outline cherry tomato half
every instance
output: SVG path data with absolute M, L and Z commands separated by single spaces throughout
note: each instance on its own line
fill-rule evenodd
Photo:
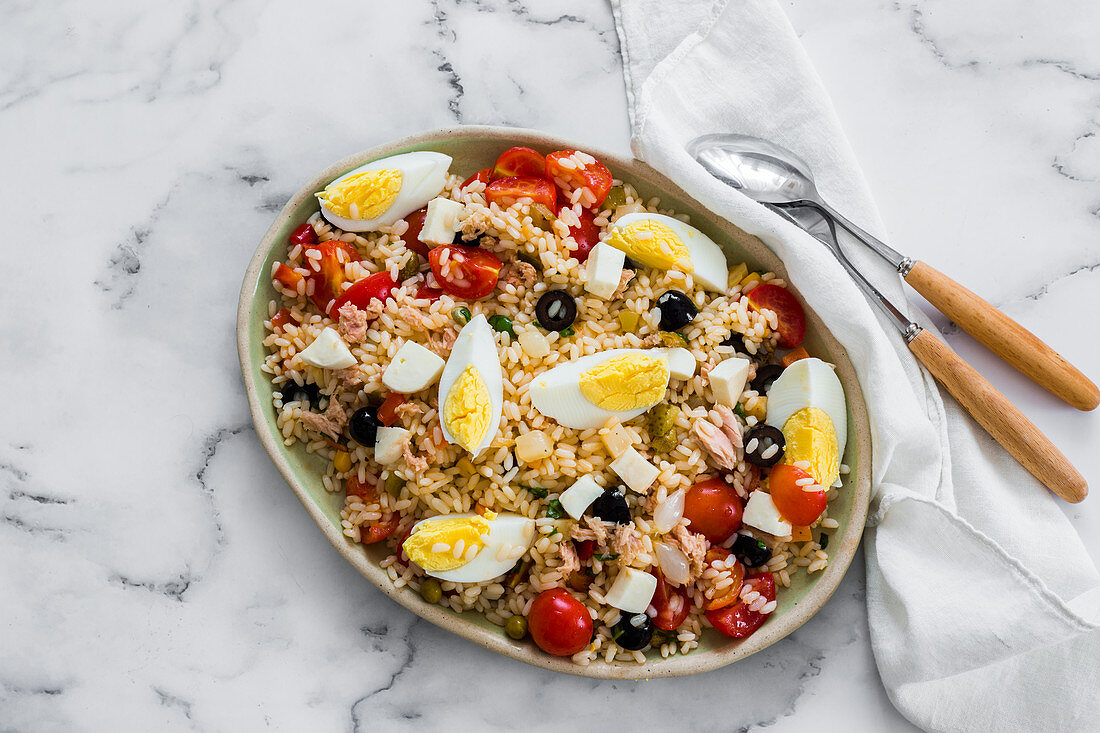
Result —
M 739 602 L 734 605 L 706 612 L 706 616 L 715 629 L 728 636 L 735 638 L 744 638 L 749 636 L 757 630 L 767 619 L 767 615 L 751 610 L 745 602 Z M 746 580 L 746 584 L 752 583 L 753 589 L 759 592 L 770 601 L 775 600 L 775 585 L 774 578 L 770 572 L 751 574 Z
M 546 177 L 563 181 L 569 189 L 574 190 L 578 188 L 587 187 L 593 194 L 595 198 L 594 208 L 600 206 L 604 201 L 612 186 L 613 178 L 607 168 L 598 161 L 585 165 L 583 168 L 571 167 L 561 162 L 578 151 L 572 150 L 564 150 L 551 153 L 546 156 Z
M 751 290 L 745 297 L 754 310 L 768 309 L 775 313 L 778 321 L 777 333 L 779 337 L 777 346 L 784 349 L 794 349 L 802 343 L 805 333 L 805 313 L 803 307 L 792 293 L 783 287 L 766 283 Z
M 420 286 L 415 294 L 415 298 L 419 300 L 427 300 L 430 302 L 434 302 L 440 298 L 443 293 L 442 289 L 432 287 L 425 282 Z
M 333 304 L 330 315 L 335 314 L 344 304 L 351 303 L 361 310 L 367 309 L 374 298 L 383 302 L 392 297 L 392 293 L 398 286 L 388 272 L 380 272 L 358 280 L 340 295 Z
M 528 198 L 534 203 L 548 206 L 552 211 L 556 211 L 557 191 L 553 183 L 543 178 L 533 177 L 509 177 L 495 180 L 488 185 L 485 192 L 486 198 L 489 203 L 496 203 L 500 207 L 505 208 L 511 205 L 521 198 Z
M 312 300 L 322 311 L 329 312 L 328 307 L 345 292 L 341 285 L 348 280 L 345 273 L 345 263 L 361 260 L 358 252 L 352 244 L 335 240 L 330 240 L 309 246 L 322 254 L 319 260 L 312 260 L 319 263 L 319 269 L 313 269 L 309 257 L 305 258 L 307 267 L 312 270 L 307 279 L 314 283 Z
M 665 580 L 658 569 L 650 571 L 657 577 L 657 584 L 655 592 L 650 604 L 657 613 L 652 619 L 654 627 L 668 631 L 673 631 L 680 627 L 691 611 L 691 598 L 686 588 L 672 586 Z
M 492 175 L 493 179 L 519 176 L 524 177 L 545 177 L 545 159 L 543 155 L 529 148 L 518 146 L 509 149 L 499 156 L 495 164 Z
M 713 544 L 717 545 L 722 543 L 741 527 L 743 511 L 743 502 L 732 486 L 720 479 L 716 478 L 697 483 L 690 488 L 685 496 L 683 517 L 690 520 L 689 529 L 693 532 L 702 534 Z
M 792 465 L 778 464 L 770 470 L 768 485 L 772 500 L 782 516 L 793 524 L 804 527 L 813 523 L 826 508 L 827 499 L 825 490 L 806 491 L 797 481 L 813 477 L 809 473 Z
M 589 210 L 582 210 L 578 225 L 569 227 L 569 233 L 577 244 L 577 248 L 570 254 L 582 263 L 586 262 L 591 251 L 599 242 L 600 229 L 594 222 L 594 215 Z
M 407 401 L 406 396 L 400 393 L 394 392 L 389 392 L 381 405 L 378 409 L 376 417 L 381 424 L 387 427 L 392 426 L 397 419 L 396 409 Z
M 487 168 L 478 171 L 467 179 L 461 184 L 460 189 L 464 189 L 475 181 L 479 181 L 487 185 L 493 179 L 493 169 Z
M 476 300 L 487 296 L 493 291 L 497 283 L 502 263 L 495 255 L 479 247 L 463 245 L 443 245 L 432 249 L 428 255 L 432 273 L 441 289 L 446 293 L 465 299 Z M 446 262 L 443 261 L 446 253 Z
M 419 235 L 425 223 L 427 208 L 425 207 L 411 213 L 404 218 L 409 227 L 401 237 L 407 248 L 422 257 L 427 257 L 430 248 L 419 239 Z
M 594 553 L 596 548 L 596 544 L 594 540 L 584 540 L 576 543 L 576 550 L 578 559 L 581 563 L 585 563 L 591 558 Z
M 562 588 L 554 588 L 542 592 L 533 600 L 528 616 L 528 629 L 535 643 L 545 652 L 554 656 L 571 656 L 582 650 L 591 642 L 593 631 L 592 619 L 587 608 Z

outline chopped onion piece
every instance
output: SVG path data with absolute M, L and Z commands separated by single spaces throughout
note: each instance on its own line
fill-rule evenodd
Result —
M 685 500 L 685 492 L 681 489 L 668 496 L 654 511 L 654 522 L 656 530 L 661 533 L 667 533 L 680 522 L 683 516 Z
M 674 584 L 681 585 L 686 584 L 689 579 L 689 561 L 685 554 L 678 548 L 662 542 L 655 542 L 654 547 L 658 565 L 664 577 Z

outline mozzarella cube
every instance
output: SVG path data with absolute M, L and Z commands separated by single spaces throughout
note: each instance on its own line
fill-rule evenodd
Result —
M 742 520 L 745 524 L 778 537 L 785 537 L 791 535 L 792 525 L 781 516 L 769 494 L 761 490 L 756 490 L 750 496 L 745 506 Z
M 649 488 L 659 475 L 660 471 L 656 466 L 649 462 L 633 447 L 629 447 L 620 454 L 610 465 L 611 469 L 617 474 L 630 489 L 638 493 L 643 493 Z
M 569 488 L 560 494 L 559 501 L 566 512 L 575 519 L 580 519 L 584 512 L 597 498 L 603 494 L 604 489 L 596 483 L 590 475 L 584 475 Z
M 330 369 L 343 369 L 355 365 L 357 361 L 346 344 L 334 328 L 326 327 L 308 347 L 298 354 L 305 363 L 321 368 Z
M 435 353 L 412 341 L 406 341 L 401 347 L 387 366 L 382 376 L 382 383 L 391 391 L 406 394 L 417 392 L 426 389 L 437 381 L 445 365 L 445 361 Z
M 518 339 L 522 349 L 530 358 L 540 358 L 549 354 L 551 349 L 548 339 L 536 328 L 532 327 L 526 329 L 519 335 Z
M 411 437 L 411 433 L 407 429 L 399 427 L 377 427 L 376 441 L 374 449 L 375 459 L 381 466 L 392 466 L 402 458 L 404 442 Z
M 683 380 L 689 379 L 694 376 L 697 363 L 695 357 L 688 349 L 680 347 L 674 347 L 661 350 L 667 361 L 672 379 Z
M 515 441 L 515 454 L 518 461 L 527 464 L 531 464 L 549 456 L 553 453 L 553 446 L 549 438 L 544 432 L 535 430 L 519 436 Z
M 591 251 L 586 263 L 586 271 L 585 290 L 599 297 L 606 299 L 611 298 L 619 286 L 625 260 L 625 252 L 604 243 L 599 243 Z
M 464 212 L 464 204 L 442 197 L 437 197 L 428 203 L 423 227 L 419 235 L 419 240 L 430 246 L 435 246 L 453 243 L 455 233 L 462 229 L 462 216 Z
M 629 613 L 644 613 L 649 606 L 655 592 L 657 583 L 656 577 L 647 572 L 629 567 L 622 569 L 616 577 L 610 589 L 605 595 L 605 599 L 609 605 Z
M 749 360 L 739 357 L 731 357 L 718 363 L 709 373 L 709 380 L 716 402 L 732 408 L 737 404 L 746 384 L 751 365 Z
M 613 458 L 617 458 L 628 449 L 632 447 L 632 440 L 624 427 L 617 422 L 613 422 L 609 427 L 607 431 L 601 435 L 601 439 L 609 453 Z

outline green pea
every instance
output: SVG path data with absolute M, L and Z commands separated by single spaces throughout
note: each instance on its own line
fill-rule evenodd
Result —
M 513 327 L 512 321 L 507 316 L 501 315 L 494 315 L 488 319 L 489 324 L 498 332 L 507 333 L 513 338 L 516 338 L 516 333 Z
M 399 496 L 406 482 L 395 473 L 391 472 L 387 477 L 384 485 L 385 491 L 395 498 Z
M 604 209 L 613 209 L 619 206 L 625 205 L 627 201 L 626 191 L 624 186 L 616 186 L 611 188 L 601 208 Z
M 466 325 L 471 320 L 472 316 L 471 312 L 468 308 L 461 306 L 451 310 L 451 316 L 455 323 L 461 326 Z
M 427 602 L 433 604 L 439 603 L 442 598 L 443 593 L 439 581 L 433 578 L 425 578 L 421 583 L 419 591 L 422 598 Z
M 398 282 L 402 282 L 418 274 L 420 266 L 420 257 L 415 253 L 411 253 L 410 257 L 401 267 L 398 272 Z
M 527 635 L 527 620 L 524 616 L 516 615 L 512 615 L 507 621 L 505 625 L 505 630 L 508 636 L 516 640 L 521 640 Z

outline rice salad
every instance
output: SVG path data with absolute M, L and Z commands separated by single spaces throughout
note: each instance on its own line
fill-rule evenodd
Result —
M 717 244 L 655 198 L 646 200 L 592 156 L 574 149 L 543 154 L 517 146 L 465 180 L 451 171 L 451 158 L 427 150 L 392 156 L 352 170 L 317 193 L 318 211 L 292 233 L 270 276 L 279 297 L 269 303 L 263 369 L 273 379 L 273 406 L 285 445 L 301 445 L 329 462 L 319 482 L 343 499 L 342 527 L 348 543 L 384 543 L 391 553 L 381 562 L 392 582 L 457 612 L 478 611 L 508 635 L 575 662 L 644 663 L 648 655 L 689 654 L 707 628 L 743 639 L 765 624 L 795 572 L 817 573 L 828 565 L 827 543 L 837 525 L 827 506 L 840 489 L 847 428 L 844 394 L 831 366 L 803 350 L 803 307 L 775 274 L 728 261 Z

